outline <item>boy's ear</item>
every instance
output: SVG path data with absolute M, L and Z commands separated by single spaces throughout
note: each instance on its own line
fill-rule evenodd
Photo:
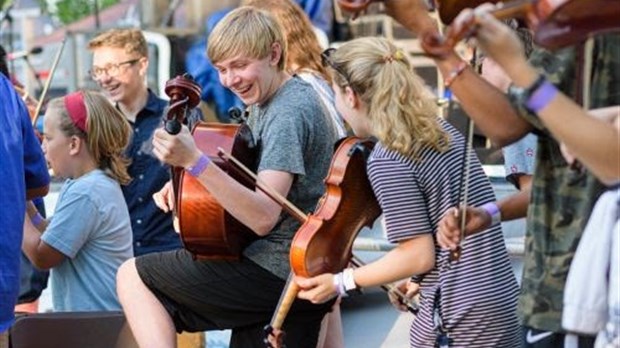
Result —
M 282 57 L 282 45 L 278 42 L 273 42 L 271 46 L 271 52 L 270 61 L 271 65 L 277 66 L 280 61 Z

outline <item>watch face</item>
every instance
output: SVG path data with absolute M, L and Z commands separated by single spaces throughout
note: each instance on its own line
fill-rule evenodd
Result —
M 513 105 L 517 106 L 521 106 L 524 105 L 526 96 L 525 89 L 520 87 L 518 87 L 513 84 L 511 84 L 508 89 L 507 93 L 508 97 Z

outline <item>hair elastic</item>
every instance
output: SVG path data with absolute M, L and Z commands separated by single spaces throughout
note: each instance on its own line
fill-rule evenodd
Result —
M 81 130 L 86 133 L 87 131 L 86 121 L 87 117 L 87 110 L 84 101 L 84 97 L 82 92 L 78 91 L 67 95 L 64 98 L 64 104 L 72 121 L 75 126 Z

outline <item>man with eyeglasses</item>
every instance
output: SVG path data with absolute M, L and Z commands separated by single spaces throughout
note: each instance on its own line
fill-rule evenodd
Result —
M 93 61 L 90 74 L 103 91 L 131 123 L 133 130 L 133 138 L 126 151 L 132 162 L 128 169 L 133 181 L 122 188 L 129 210 L 133 233 L 133 249 L 136 256 L 153 252 L 177 249 L 182 247 L 180 237 L 174 230 L 170 213 L 165 213 L 156 207 L 151 196 L 159 191 L 170 178 L 169 167 L 153 156 L 151 141 L 153 133 L 161 124 L 167 102 L 154 94 L 147 86 L 145 81 L 149 62 L 147 44 L 144 36 L 139 29 L 112 29 L 99 34 L 89 42 L 88 47 L 93 54 Z M 192 118 L 199 118 L 201 114 L 195 114 Z

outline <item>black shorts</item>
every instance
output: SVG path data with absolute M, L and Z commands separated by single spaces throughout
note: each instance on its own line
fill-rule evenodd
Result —
M 181 249 L 173 251 L 149 254 L 136 258 L 136 268 L 142 280 L 161 302 L 170 315 L 178 332 L 187 331 L 192 332 L 212 330 L 232 329 L 231 347 L 264 347 L 263 338 L 263 327 L 269 323 L 273 315 L 286 282 L 246 258 L 239 261 L 211 260 L 195 260 L 187 250 Z M 287 315 L 283 328 L 286 333 L 286 344 L 290 347 L 316 347 L 321 320 L 331 307 L 333 300 L 321 305 L 314 305 L 308 301 L 296 299 Z

